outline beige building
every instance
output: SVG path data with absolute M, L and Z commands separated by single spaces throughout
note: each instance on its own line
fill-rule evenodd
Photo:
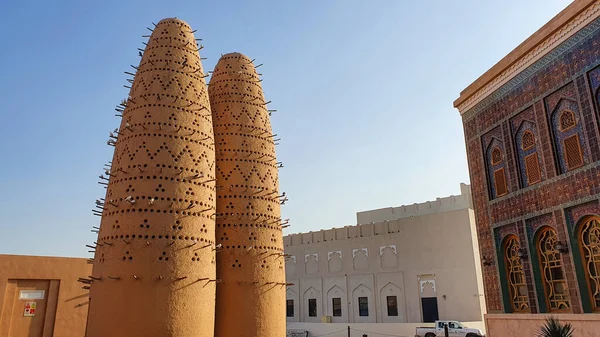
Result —
M 428 322 L 438 319 L 450 319 L 466 322 L 481 321 L 485 308 L 480 262 L 470 190 L 470 186 L 461 183 L 461 194 L 423 203 L 361 212 L 357 213 L 357 225 L 285 236 L 284 243 L 287 256 L 286 269 L 287 282 L 294 284 L 287 288 L 287 321 L 293 326 L 292 322 L 371 323 L 405 323 Z
M 91 265 L 83 258 L 7 255 L 0 254 L 0 337 L 49 337 L 53 336 L 68 337 L 78 337 L 86 335 L 86 323 L 89 301 L 86 285 L 78 282 L 78 279 L 84 278 L 91 274 Z

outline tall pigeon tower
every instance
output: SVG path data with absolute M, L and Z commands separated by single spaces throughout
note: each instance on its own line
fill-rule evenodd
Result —
M 111 166 L 101 178 L 107 181 L 106 198 L 99 202 L 102 217 L 97 241 L 94 246 L 93 273 L 88 279 L 81 280 L 91 287 L 87 337 L 212 337 L 214 329 L 215 291 L 217 281 L 215 275 L 215 165 L 212 117 L 196 40 L 191 27 L 180 19 L 163 19 L 156 25 L 141 56 L 140 64 L 129 74 L 134 75 L 128 99 L 122 103 L 122 122 L 109 141 L 115 148 Z
M 278 185 L 278 166 L 269 115 L 259 78 L 252 60 L 238 52 L 222 55 L 215 68 L 209 86 L 209 94 L 213 116 L 217 170 L 217 199 L 216 242 L 222 247 L 217 253 L 217 274 L 221 282 L 217 286 L 215 337 L 281 337 L 286 335 L 284 252 L 283 248 L 280 209 L 284 196 L 280 195 Z

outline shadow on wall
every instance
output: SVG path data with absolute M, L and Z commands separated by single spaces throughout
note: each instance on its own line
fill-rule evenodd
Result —
M 77 296 L 71 298 L 64 301 L 65 303 L 81 299 L 86 298 L 86 299 L 88 298 L 88 294 L 85 294 Z M 89 300 L 86 300 L 86 301 L 79 303 L 74 306 L 74 308 L 76 308 L 84 306 L 89 305 Z

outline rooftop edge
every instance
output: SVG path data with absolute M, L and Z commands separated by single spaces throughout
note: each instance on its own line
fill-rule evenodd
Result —
M 453 102 L 453 106 L 457 108 L 468 99 L 514 64 L 533 50 L 553 34 L 558 31 L 568 23 L 575 17 L 597 2 L 597 0 L 575 0 L 513 50 L 473 82 L 463 90 L 460 93 L 459 97 Z

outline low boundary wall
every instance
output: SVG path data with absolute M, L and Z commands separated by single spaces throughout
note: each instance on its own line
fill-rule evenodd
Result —
M 363 333 L 370 337 L 414 337 L 416 328 L 419 327 L 433 327 L 434 323 L 315 323 L 293 322 L 287 322 L 288 337 L 305 337 L 300 335 L 299 331 L 309 331 L 308 337 L 348 337 L 348 326 L 350 326 L 350 337 L 363 337 Z M 483 321 L 477 322 L 460 322 L 464 325 L 470 328 L 477 328 L 485 331 L 485 327 Z M 295 332 L 292 334 L 289 332 Z
M 571 323 L 574 329 L 574 336 L 579 336 L 583 337 L 600 336 L 600 314 L 486 314 L 484 317 L 487 328 L 487 337 L 512 337 L 537 336 L 537 332 L 544 323 L 547 316 L 551 316 L 555 317 L 562 323 Z

